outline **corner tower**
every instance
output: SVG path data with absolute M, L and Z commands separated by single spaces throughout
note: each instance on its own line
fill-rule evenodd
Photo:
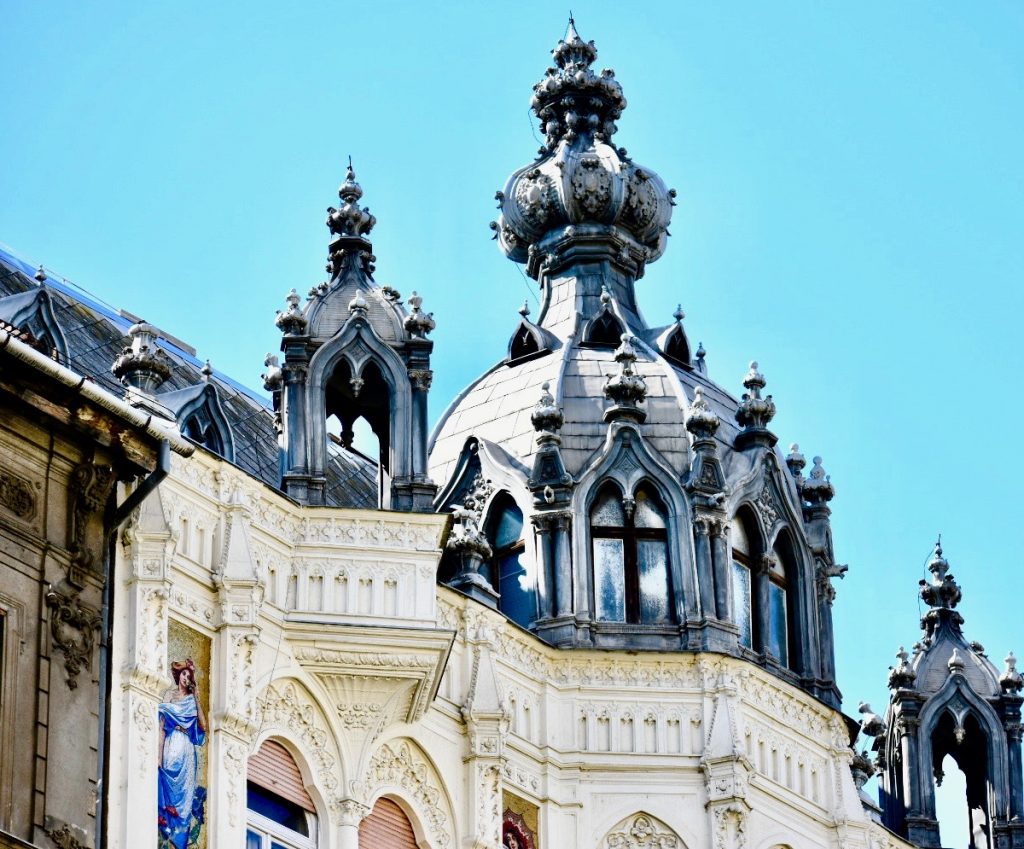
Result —
M 327 481 L 332 452 L 353 450 L 353 425 L 364 418 L 379 442 L 379 473 L 380 507 L 387 509 L 425 512 L 431 510 L 436 489 L 426 473 L 427 395 L 431 384 L 430 355 L 434 344 L 427 337 L 435 325 L 432 316 L 421 310 L 422 299 L 414 291 L 405 303 L 394 288 L 377 286 L 373 278 L 375 257 L 368 237 L 377 220 L 367 208 L 358 206 L 363 193 L 350 163 L 339 193 L 342 206 L 328 209 L 327 225 L 331 233 L 328 264 L 329 280 L 311 289 L 304 304 L 294 288 L 286 298 L 287 309 L 279 313 L 276 324 L 282 332 L 283 364 L 268 355 L 267 387 L 273 391 L 280 418 L 283 461 L 282 489 L 297 500 L 308 505 L 345 504 L 344 492 L 328 494 Z M 339 433 L 329 433 L 328 418 L 337 417 Z
M 557 646 L 641 650 L 718 651 L 751 660 L 837 706 L 831 633 L 832 578 L 845 570 L 834 562 L 827 504 L 834 492 L 818 458 L 806 488 L 798 451 L 784 459 L 769 426 L 776 408 L 757 363 L 741 381 L 746 392 L 740 400 L 707 378 L 705 350 L 691 348 L 680 307 L 666 325 L 650 327 L 638 307 L 636 284 L 666 248 L 675 192 L 613 141 L 627 100 L 612 70 L 595 70 L 597 47 L 581 38 L 572 22 L 553 52 L 554 63 L 534 87 L 532 105 L 546 139 L 534 162 L 514 172 L 497 196 L 501 216 L 492 225 L 499 248 L 538 282 L 541 306 L 535 321 L 526 306 L 510 319 L 508 354 L 460 394 L 442 416 L 430 441 L 430 472 L 442 486 L 435 506 L 457 517 L 440 579 Z

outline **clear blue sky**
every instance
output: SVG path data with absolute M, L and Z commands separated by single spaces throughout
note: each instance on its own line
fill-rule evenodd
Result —
M 851 565 L 836 604 L 840 677 L 849 713 L 863 697 L 883 707 L 886 669 L 898 645 L 918 638 L 917 581 L 938 530 L 964 592 L 965 629 L 999 660 L 1012 645 L 1023 652 L 1019 491 L 1024 472 L 1017 436 L 1024 414 L 1020 346 L 1024 272 L 1024 4 L 885 1 L 850 3 L 575 3 L 579 31 L 599 45 L 599 65 L 614 68 L 629 100 L 617 140 L 680 192 L 668 251 L 638 286 L 649 322 L 666 323 L 679 300 L 691 339 L 705 343 L 712 378 L 737 391 L 748 360 L 758 358 L 779 407 L 774 427 L 784 444 L 798 440 L 807 457 L 821 453 L 836 485 L 834 528 L 838 557 Z M 221 370 L 257 386 L 264 352 L 278 348 L 272 317 L 292 285 L 302 291 L 322 280 L 327 237 L 323 221 L 350 153 L 377 221 L 378 281 L 421 292 L 437 320 L 432 418 L 463 385 L 501 356 L 523 300 L 535 290 L 489 240 L 494 190 L 538 148 L 527 101 L 564 29 L 568 9 L 535 2 L 451 5 L 268 3 L 6 3 L 0 40 L 0 86 L 6 121 L 0 140 L 0 240 L 109 301 L 160 325 L 194 345 Z

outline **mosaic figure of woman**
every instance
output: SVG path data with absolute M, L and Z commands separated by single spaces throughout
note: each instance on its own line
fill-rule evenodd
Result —
M 196 844 L 200 829 L 205 819 L 205 789 L 198 784 L 198 748 L 205 744 L 207 722 L 197 694 L 195 665 L 190 658 L 183 662 L 173 662 L 170 669 L 176 686 L 166 692 L 159 707 L 160 736 L 158 780 L 158 822 L 161 849 L 185 849 Z

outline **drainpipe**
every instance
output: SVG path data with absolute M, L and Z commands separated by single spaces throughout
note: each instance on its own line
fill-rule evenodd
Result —
M 96 808 L 96 848 L 101 849 L 106 845 L 107 828 L 106 809 L 106 798 L 109 779 L 110 747 L 110 715 L 109 708 L 112 691 L 112 665 L 110 661 L 110 637 L 112 629 L 116 580 L 113 571 L 115 557 L 117 532 L 131 514 L 156 488 L 167 476 L 170 470 L 170 442 L 165 439 L 159 443 L 156 468 L 144 479 L 120 505 L 115 507 L 111 519 L 106 524 L 107 529 L 104 544 L 104 573 L 107 577 L 104 590 L 101 616 L 102 620 L 99 653 L 101 686 L 99 710 L 102 720 L 100 727 L 98 777 Z

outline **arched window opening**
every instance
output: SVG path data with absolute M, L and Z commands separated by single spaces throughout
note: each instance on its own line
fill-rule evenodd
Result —
M 621 342 L 621 337 L 625 330 L 621 322 L 610 311 L 604 310 L 591 321 L 584 338 L 583 343 L 587 345 L 605 347 L 617 347 Z
M 224 445 L 219 430 L 205 408 L 201 408 L 186 418 L 181 427 L 181 431 L 183 435 L 214 453 L 223 456 L 225 452 Z
M 993 849 L 990 812 L 993 808 L 992 790 L 988 774 L 987 739 L 974 715 L 969 713 L 959 727 L 951 713 L 947 711 L 937 723 L 931 737 L 933 774 L 935 782 L 936 817 L 939 821 L 942 843 L 949 846 L 966 845 L 972 849 Z
M 514 361 L 532 356 L 540 351 L 540 345 L 535 333 L 527 325 L 524 320 L 519 326 L 510 343 L 509 350 L 509 357 L 510 361 Z
M 618 487 L 608 483 L 600 490 L 590 512 L 594 577 L 595 616 L 598 620 L 642 624 L 666 624 L 673 620 L 668 556 L 666 510 L 660 499 L 652 489 L 642 486 L 637 489 L 634 498 L 624 499 Z
M 732 579 L 733 613 L 735 623 L 739 629 L 739 643 L 748 648 L 753 648 L 753 617 L 751 565 L 756 554 L 752 541 L 748 521 L 739 514 L 731 523 L 730 534 L 732 545 Z
M 534 576 L 527 572 L 524 553 L 523 525 L 524 521 L 522 512 L 509 495 L 504 493 L 494 498 L 486 528 L 486 535 L 492 549 L 492 585 L 499 589 L 499 610 L 522 627 L 529 628 L 536 618 L 536 589 Z
M 378 506 L 385 510 L 390 506 L 391 482 L 390 436 L 391 396 L 390 387 L 376 363 L 370 362 L 363 369 L 359 377 L 353 377 L 347 361 L 341 360 L 325 387 L 325 408 L 327 416 L 328 456 L 340 451 L 348 451 L 362 456 L 378 465 Z M 334 503 L 345 503 L 343 498 Z
M 665 345 L 664 355 L 668 358 L 688 369 L 692 367 L 691 360 L 691 354 L 688 342 L 684 333 L 681 327 L 677 327 L 670 335 Z
M 255 754 L 250 757 L 247 770 L 247 800 L 246 849 L 315 849 L 317 842 L 317 824 L 314 805 L 302 781 L 301 773 L 287 749 L 273 741 L 266 741 Z
M 381 798 L 374 805 L 369 815 L 360 822 L 358 833 L 358 849 L 418 849 L 418 844 L 411 822 L 399 805 L 391 799 Z
M 327 419 L 328 449 L 328 459 L 339 458 L 344 454 L 353 454 L 372 465 L 372 471 L 367 467 L 363 472 L 369 480 L 373 480 L 377 493 L 377 505 L 385 510 L 390 506 L 391 480 L 387 472 L 380 464 L 380 443 L 376 434 L 365 418 L 361 416 L 344 426 L 337 415 L 332 413 Z M 335 481 L 328 483 L 328 504 L 346 504 L 350 496 L 348 489 L 352 483 L 349 477 L 351 470 L 347 467 L 337 476 Z
M 784 529 L 778 536 L 774 549 L 774 556 L 770 561 L 768 576 L 769 620 L 768 632 L 769 636 L 768 652 L 783 666 L 799 670 L 801 666 L 801 646 L 798 633 L 797 562 L 791 536 Z

